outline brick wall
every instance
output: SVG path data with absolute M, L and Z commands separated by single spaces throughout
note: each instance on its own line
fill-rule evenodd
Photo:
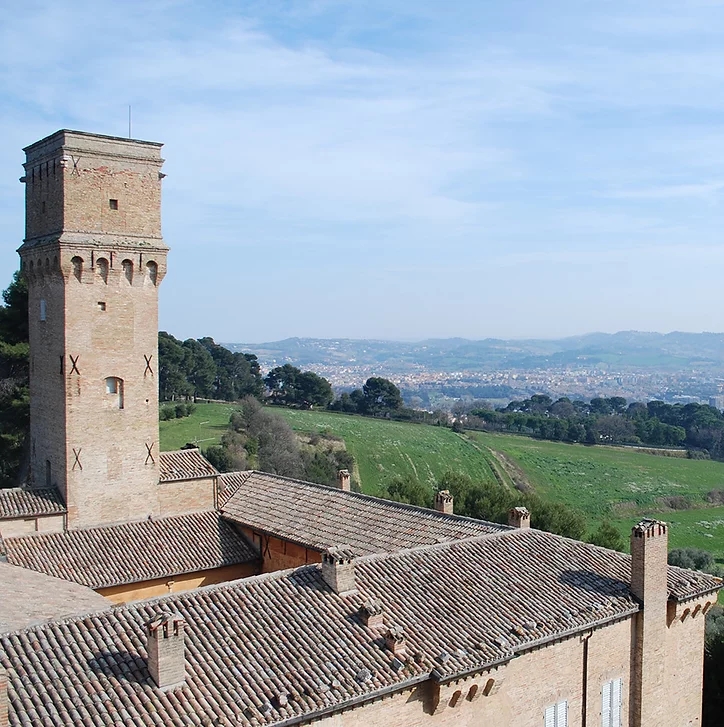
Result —
M 32 534 L 38 532 L 60 532 L 64 530 L 65 519 L 63 515 L 50 515 L 27 518 L 22 518 L 0 521 L 0 537 L 6 538 Z
M 259 550 L 262 556 L 263 562 L 262 572 L 271 572 L 293 568 L 310 563 L 319 563 L 322 559 L 321 552 L 278 538 L 259 533 L 249 528 L 242 528 L 242 531 L 249 541 L 253 543 Z
M 29 280 L 29 310 L 31 361 L 31 482 L 36 485 L 54 484 L 63 492 L 68 508 L 68 526 L 74 527 L 136 519 L 160 514 L 158 483 L 158 393 L 157 368 L 158 286 L 165 275 L 167 249 L 162 240 L 160 224 L 161 166 L 160 145 L 72 132 L 59 132 L 26 149 L 26 240 L 20 251 L 23 268 Z

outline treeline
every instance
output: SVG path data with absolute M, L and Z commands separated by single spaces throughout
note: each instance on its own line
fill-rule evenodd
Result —
M 166 332 L 160 332 L 158 341 L 159 371 L 159 397 L 161 401 L 170 401 L 181 398 L 204 398 L 235 401 L 249 395 L 261 398 L 264 386 L 256 356 L 251 354 L 235 353 L 217 344 L 209 337 L 181 341 Z
M 355 463 L 352 455 L 344 449 L 343 441 L 329 433 L 315 434 L 302 443 L 283 418 L 272 410 L 264 407 L 255 397 L 247 396 L 239 405 L 238 409 L 231 415 L 228 429 L 223 436 L 221 444 L 209 447 L 205 451 L 205 456 L 218 470 L 223 472 L 253 469 L 328 485 L 335 484 L 338 471 L 343 468 L 353 472 Z
M 11 283 L 2 295 L 4 306 L 0 307 L 0 487 L 13 487 L 21 476 L 26 456 L 26 444 L 29 427 L 29 381 L 28 300 L 27 283 L 17 271 Z
M 595 444 L 641 445 L 659 447 L 684 447 L 692 450 L 692 456 L 710 456 L 717 459 L 724 459 L 724 415 L 714 407 L 701 404 L 670 404 L 660 401 L 628 403 L 624 397 L 594 398 L 589 403 L 564 397 L 554 401 L 548 395 L 534 395 L 528 399 L 512 402 L 505 408 L 494 410 L 479 403 L 459 417 L 467 427 L 523 433 L 549 440 Z
M 400 502 L 430 508 L 434 506 L 435 494 L 440 490 L 448 490 L 454 498 L 455 514 L 506 524 L 509 510 L 514 507 L 525 506 L 530 510 L 532 527 L 580 540 L 586 537 L 586 519 L 580 512 L 563 504 L 544 501 L 534 493 L 509 490 L 495 482 L 475 481 L 464 473 L 449 471 L 433 482 L 422 482 L 412 474 L 394 477 L 385 485 L 387 498 Z M 618 531 L 609 523 L 604 523 L 589 536 L 588 540 L 596 545 L 624 551 L 625 545 Z

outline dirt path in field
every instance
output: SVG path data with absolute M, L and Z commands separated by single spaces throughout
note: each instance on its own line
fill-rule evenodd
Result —
M 498 453 L 487 447 L 480 445 L 463 435 L 459 435 L 465 441 L 483 455 L 490 468 L 493 475 L 496 481 L 499 485 L 507 490 L 511 490 L 516 486 L 514 481 L 507 471 L 503 463 L 496 456 Z
M 535 489 L 521 468 L 512 459 L 502 452 L 490 449 L 490 453 L 504 470 L 512 482 L 514 486 L 518 491 L 528 493 Z

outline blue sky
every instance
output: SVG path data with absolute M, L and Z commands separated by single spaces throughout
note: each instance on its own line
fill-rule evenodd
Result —
M 599 330 L 724 330 L 724 214 L 724 3 L 712 0 L 564 1 L 313 0 L 241 2 L 54 0 L 47 2 L 0 0 L 0 280 L 9 281 L 23 235 L 22 147 L 62 127 L 126 136 L 128 103 L 133 106 L 133 136 L 165 143 L 164 236 L 172 250 L 161 294 L 161 327 L 182 338 L 209 335 L 226 342 L 260 342 L 292 336 L 418 339 L 429 337 L 553 337 Z

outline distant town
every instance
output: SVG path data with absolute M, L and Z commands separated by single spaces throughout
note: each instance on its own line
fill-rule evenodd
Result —
M 557 341 L 469 341 L 454 339 L 410 343 L 339 339 L 295 339 L 263 344 L 225 344 L 231 349 L 257 354 L 263 371 L 287 363 L 313 370 L 328 379 L 338 391 L 350 390 L 374 375 L 389 378 L 399 386 L 408 404 L 422 408 L 448 408 L 457 400 L 485 399 L 498 406 L 536 393 L 587 400 L 596 397 L 622 396 L 631 401 L 660 400 L 670 403 L 702 403 L 724 409 L 724 335 L 676 333 L 666 335 L 632 332 L 615 334 L 596 334 Z

